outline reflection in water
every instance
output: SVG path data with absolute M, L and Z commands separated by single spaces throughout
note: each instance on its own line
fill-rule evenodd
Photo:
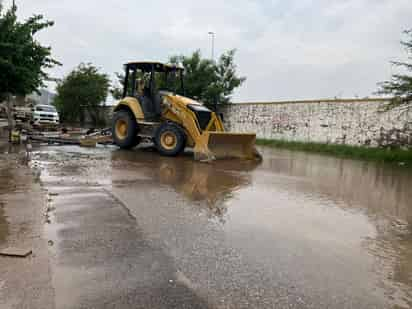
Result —
M 361 208 L 371 216 L 377 214 L 410 220 L 412 219 L 412 190 L 408 190 L 412 183 L 412 171 L 407 169 L 391 165 L 378 164 L 370 162 L 348 160 L 326 156 L 316 155 L 299 152 L 278 151 L 276 156 L 271 156 L 264 162 L 262 167 L 283 174 L 307 178 L 311 184 L 311 188 L 328 195 L 333 198 L 342 200 L 351 207 Z M 264 149 L 267 154 L 270 150 Z
M 388 298 L 394 302 L 400 308 L 412 308 L 412 189 L 412 171 L 398 166 L 351 160 L 291 151 L 262 148 L 265 159 L 262 165 L 262 170 L 270 170 L 276 173 L 293 177 L 297 179 L 294 189 L 307 194 L 316 193 L 336 202 L 336 205 L 347 211 L 364 213 L 375 227 L 376 231 L 376 237 L 365 237 L 361 245 L 375 260 L 374 273 L 378 275 L 379 285 L 385 289 Z
M 255 169 L 259 164 L 255 162 L 227 161 L 218 161 L 211 164 L 196 162 L 190 157 L 178 157 L 174 158 L 162 157 L 156 154 L 152 156 L 144 152 L 113 151 L 112 156 L 113 166 L 125 165 L 125 169 L 138 162 L 139 168 L 147 175 L 161 184 L 165 184 L 172 187 L 177 192 L 184 195 L 189 200 L 194 201 L 205 202 L 212 215 L 222 218 L 227 211 L 226 200 L 231 198 L 234 192 L 251 183 L 251 176 L 249 172 Z M 123 185 L 124 181 L 119 182 L 113 181 L 113 185 Z

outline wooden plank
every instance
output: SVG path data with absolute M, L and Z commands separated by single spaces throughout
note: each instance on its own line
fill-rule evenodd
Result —
M 13 247 L 9 247 L 0 251 L 0 256 L 19 257 L 25 257 L 29 256 L 32 252 L 32 250 L 27 248 L 19 248 Z
M 39 136 L 32 136 L 34 135 L 30 136 L 30 139 L 34 141 L 37 141 L 49 143 L 67 144 L 72 145 L 78 145 L 80 144 L 80 140 L 78 139 L 60 138 L 51 137 Z

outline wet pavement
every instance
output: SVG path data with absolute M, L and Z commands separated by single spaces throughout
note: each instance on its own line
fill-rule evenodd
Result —
M 40 178 L 44 188 L 49 192 L 49 221 L 44 230 L 50 246 L 52 278 L 56 308 L 410 308 L 412 303 L 412 174 L 410 169 L 387 165 L 295 152 L 262 148 L 264 160 L 261 164 L 241 161 L 220 161 L 209 164 L 195 162 L 188 156 L 165 158 L 153 152 L 140 150 L 122 151 L 112 147 L 84 148 L 65 146 L 39 148 L 33 154 L 32 165 L 42 170 Z
M 42 236 L 44 227 L 43 207 L 45 203 L 45 194 L 32 171 L 26 164 L 24 153 L 20 153 L 24 148 L 2 144 L 0 139 L 0 250 L 10 247 L 33 250 L 31 255 L 25 258 L 19 258 L 0 256 L 0 308 L 4 309 L 27 308 L 54 308 L 54 299 L 49 266 L 47 243 Z

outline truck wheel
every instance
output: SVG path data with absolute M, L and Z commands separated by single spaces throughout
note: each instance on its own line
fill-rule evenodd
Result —
M 116 145 L 123 149 L 129 149 L 134 147 L 138 144 L 139 140 L 137 136 L 137 132 L 138 130 L 136 120 L 129 112 L 124 110 L 120 110 L 114 114 L 113 119 L 112 134 L 114 142 Z
M 168 156 L 176 156 L 184 150 L 186 142 L 186 137 L 185 133 L 179 126 L 169 123 L 164 123 L 158 128 L 156 132 L 154 141 L 157 149 L 161 155 Z

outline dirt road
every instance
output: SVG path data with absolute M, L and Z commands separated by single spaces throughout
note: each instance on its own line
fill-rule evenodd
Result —
M 412 194 L 409 188 L 412 183 L 412 174 L 406 169 L 294 152 L 263 149 L 264 161 L 261 165 L 246 162 L 222 161 L 209 164 L 192 162 L 191 157 L 165 158 L 149 151 L 121 151 L 109 146 L 92 149 L 67 146 L 41 148 L 34 152 L 32 164 L 40 167 L 42 187 L 50 194 L 49 211 L 50 223 L 45 225 L 44 240 L 50 240 L 49 255 L 54 304 L 56 308 L 409 308 L 412 304 Z

